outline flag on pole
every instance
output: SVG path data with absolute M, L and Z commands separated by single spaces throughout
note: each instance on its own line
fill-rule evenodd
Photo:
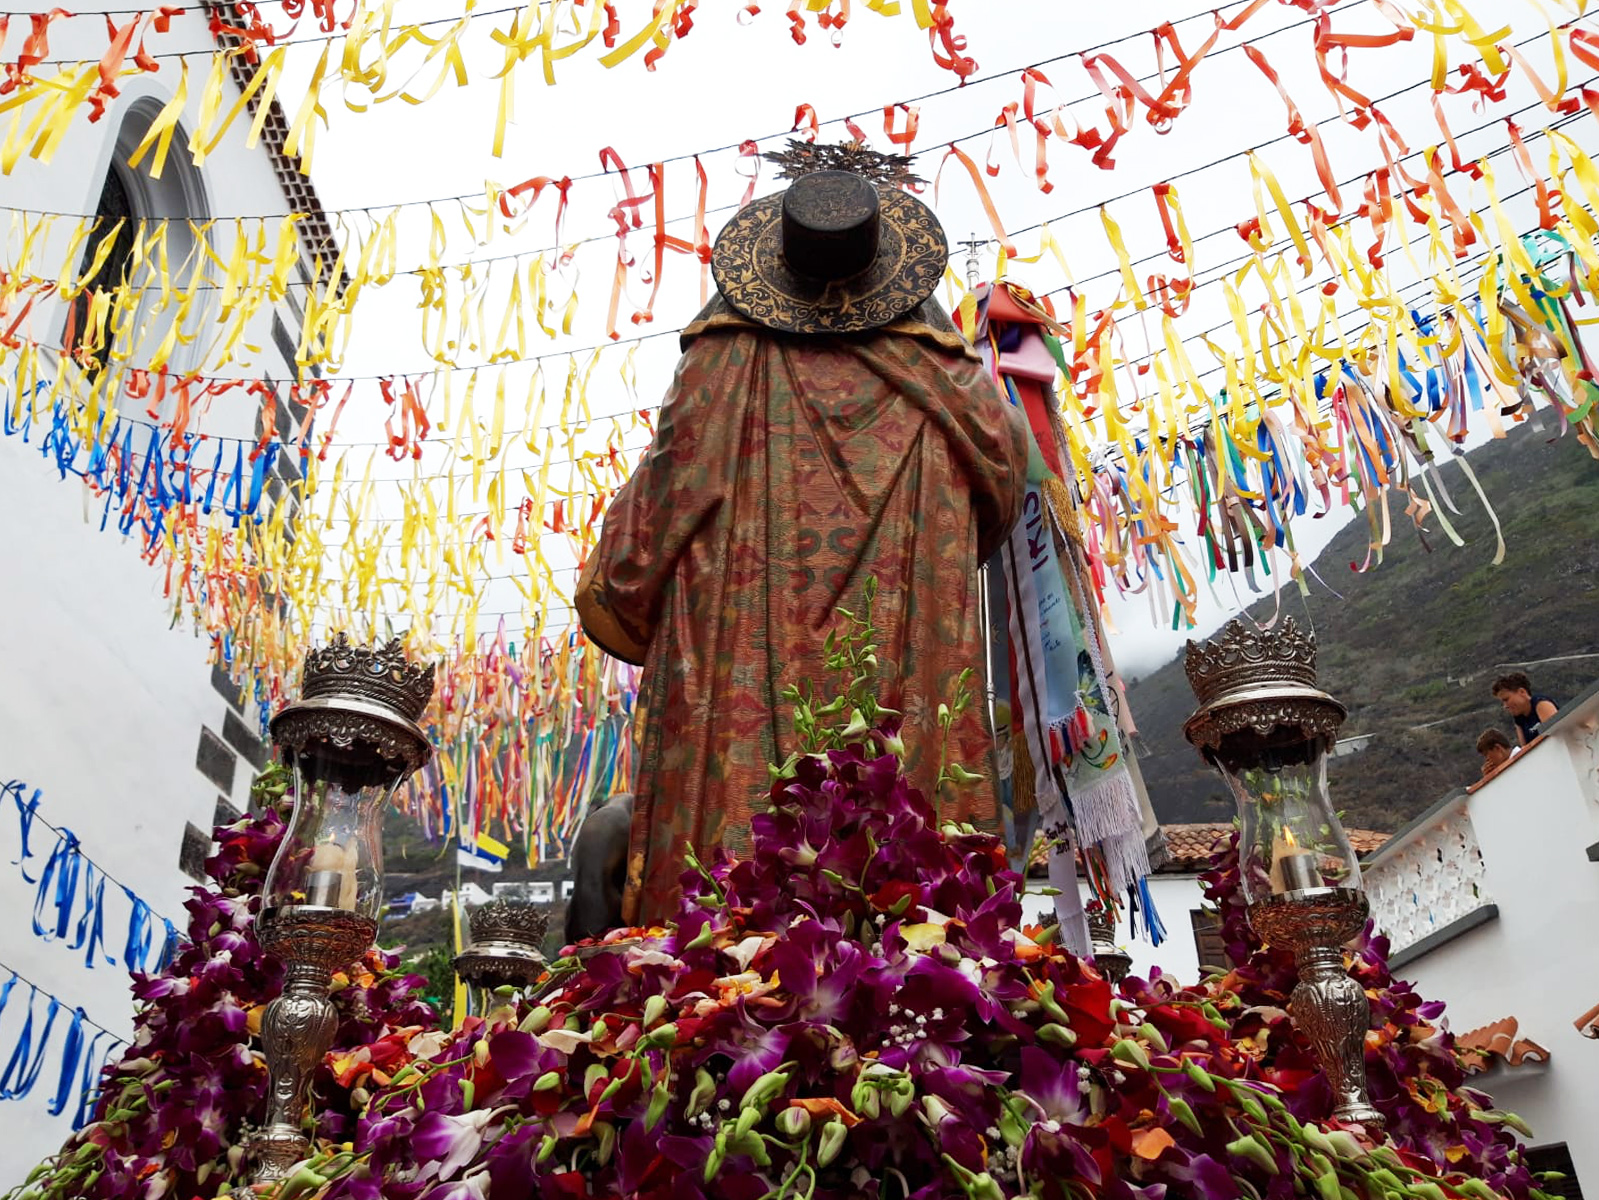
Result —
M 481 831 L 470 844 L 464 843 L 458 846 L 457 861 L 460 866 L 492 873 L 500 872 L 509 855 L 510 846 Z

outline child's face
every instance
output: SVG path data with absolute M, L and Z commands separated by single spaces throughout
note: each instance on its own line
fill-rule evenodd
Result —
M 1483 755 L 1486 766 L 1491 769 L 1496 768 L 1509 760 L 1510 752 L 1506 747 L 1494 745 L 1488 748 Z
M 1499 691 L 1496 695 L 1507 712 L 1514 717 L 1526 715 L 1532 708 L 1530 693 L 1527 689 Z

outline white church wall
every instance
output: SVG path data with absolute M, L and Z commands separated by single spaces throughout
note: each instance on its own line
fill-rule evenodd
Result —
M 1192 984 L 1199 979 L 1199 957 L 1192 929 L 1191 913 L 1203 908 L 1203 897 L 1197 874 L 1171 875 L 1157 874 L 1149 878 L 1150 892 L 1168 936 L 1156 947 L 1141 932 L 1136 936 L 1130 933 L 1125 910 L 1117 929 L 1117 941 L 1132 958 L 1131 973 L 1148 979 L 1151 968 L 1159 966 L 1162 973 L 1185 984 Z M 1030 892 L 1023 897 L 1023 923 L 1041 924 L 1052 918 L 1054 898 Z M 1044 886 L 1043 880 L 1029 880 L 1032 888 Z
M 0 1054 L 9 1057 L 32 1011 L 33 1087 L 0 1103 L 0 1191 L 11 1186 L 70 1133 L 83 1072 L 62 1086 L 63 1054 L 75 1009 L 82 1008 L 96 1066 L 114 1038 L 130 1037 L 132 1004 L 125 962 L 133 893 L 155 914 L 145 961 L 154 966 L 164 936 L 163 917 L 182 927 L 188 878 L 178 864 L 189 825 L 208 836 L 220 799 L 241 810 L 262 755 L 253 712 L 237 709 L 214 682 L 205 642 L 172 622 L 162 571 L 141 561 L 136 540 L 117 534 L 115 511 L 102 532 L 103 503 L 39 452 L 49 428 L 47 418 L 22 435 L 0 436 L 0 696 L 0 920 L 0 988 L 17 975 L 0 1013 Z M 100 123 L 77 114 L 49 166 L 26 159 L 0 181 L 0 205 L 13 209 L 93 214 L 119 141 L 124 154 L 151 114 L 168 101 L 179 64 L 166 59 L 159 74 L 128 79 Z M 181 148 L 175 144 L 162 183 L 143 177 L 131 191 L 147 217 L 285 213 L 288 208 L 265 147 L 245 148 L 247 121 L 240 121 L 185 183 Z M 105 48 L 104 20 L 88 15 L 52 26 L 51 56 L 96 61 Z M 52 826 L 77 835 L 82 857 L 65 939 L 55 937 L 56 884 L 68 855 L 46 868 L 60 837 Z M 198 427 L 212 436 L 254 437 L 258 411 L 240 392 L 219 399 Z M 241 340 L 262 347 L 253 374 L 292 378 L 269 312 L 257 315 Z M 200 9 L 175 15 L 168 45 L 206 49 L 212 42 Z M 86 946 L 76 945 L 91 881 L 101 897 L 101 949 L 85 964 Z M 28 336 L 59 347 L 66 311 L 35 313 Z M 42 263 L 63 262 L 72 221 L 58 220 Z M 219 219 L 210 233 L 219 254 L 231 250 L 232 225 Z M 14 357 L 0 376 L 0 402 L 17 396 Z M 176 353 L 173 367 L 193 370 L 201 361 L 199 347 Z M 186 123 L 192 129 L 200 92 L 192 79 Z M 64 1008 L 40 1043 L 52 997 Z M 19 251 L 15 216 L 4 261 Z M 281 316 L 291 335 L 298 327 L 292 310 Z M 47 1111 L 63 1086 L 64 1111 Z M 225 86 L 226 105 L 238 98 L 230 79 Z M 53 356 L 40 366 L 53 377 Z M 24 834 L 32 857 L 21 858 Z

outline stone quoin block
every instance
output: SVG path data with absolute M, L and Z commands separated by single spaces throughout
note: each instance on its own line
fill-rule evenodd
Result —
M 202 727 L 196 761 L 197 769 L 224 793 L 231 793 L 237 764 L 237 756 L 226 743 L 207 727 Z
M 204 863 L 210 852 L 212 837 L 186 821 L 179 857 L 179 866 L 183 873 L 198 882 L 204 882 L 206 878 Z
M 258 770 L 264 768 L 269 758 L 269 750 L 263 741 L 237 716 L 231 711 L 224 716 L 223 740 Z

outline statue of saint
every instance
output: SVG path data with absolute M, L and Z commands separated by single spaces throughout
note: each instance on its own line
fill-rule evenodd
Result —
M 771 785 L 768 769 L 798 747 L 782 691 L 801 680 L 830 686 L 821 648 L 840 607 L 860 613 L 868 580 L 877 580 L 874 614 L 880 702 L 903 713 L 908 776 L 929 795 L 937 779 L 942 736 L 936 714 L 968 667 L 981 681 L 986 655 L 979 600 L 979 567 L 1007 537 L 1019 514 L 1027 469 L 1025 424 L 932 298 L 949 256 L 943 229 L 930 209 L 899 186 L 906 160 L 849 147 L 840 156 L 855 169 L 801 171 L 787 191 L 752 202 L 731 220 L 715 244 L 712 267 L 719 294 L 682 333 L 683 354 L 648 451 L 605 514 L 601 537 L 580 578 L 576 605 L 586 634 L 607 653 L 644 668 L 639 694 L 639 751 L 624 918 L 628 925 L 661 924 L 674 914 L 688 846 L 708 863 L 718 845 L 741 854 Z M 998 829 L 988 714 L 973 704 L 952 731 L 949 757 L 986 777 L 937 798 L 944 817 Z

